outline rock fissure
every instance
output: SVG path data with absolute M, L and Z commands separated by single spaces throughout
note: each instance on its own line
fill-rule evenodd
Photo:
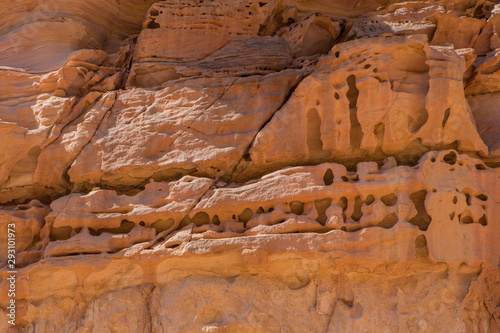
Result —
M 254 144 L 256 138 L 259 134 L 272 120 L 275 115 L 288 101 L 291 97 L 295 91 L 297 87 L 307 76 L 306 74 L 302 74 L 298 79 L 297 83 L 291 87 L 287 95 L 284 99 L 280 106 L 275 110 L 269 118 L 265 120 L 256 133 L 253 137 L 251 141 L 244 151 L 243 155 L 241 157 L 230 174 L 229 180 L 234 180 L 234 174 L 238 172 L 238 168 L 244 168 L 246 163 L 251 161 L 249 155 L 250 150 Z

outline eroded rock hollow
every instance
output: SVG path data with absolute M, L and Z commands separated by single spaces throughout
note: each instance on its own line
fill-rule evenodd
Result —
M 1 332 L 500 332 L 500 4 L 487 0 L 386 1 L 312 0 L 70 0 L 4 1 L 0 7 L 0 317 Z M 15 304 L 15 326 L 9 316 L 13 299 Z M 8 252 L 14 238 L 15 266 Z M 11 294 L 12 270 L 15 274 L 15 295 Z

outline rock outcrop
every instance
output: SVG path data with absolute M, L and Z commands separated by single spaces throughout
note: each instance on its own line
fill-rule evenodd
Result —
M 4 4 L 0 10 L 0 286 L 0 332 L 496 332 L 500 331 L 500 78 L 499 4 L 485 0 L 424 1 L 270 0 L 97 1 L 21 0 Z M 15 304 L 15 326 L 10 317 L 12 300 Z

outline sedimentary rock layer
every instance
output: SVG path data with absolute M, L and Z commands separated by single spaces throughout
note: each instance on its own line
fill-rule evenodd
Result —
M 181 1 L 125 0 L 22 0 L 3 3 L 0 9 L 0 296 L 0 332 L 27 332 L 495 332 L 500 331 L 500 202 L 499 21 L 500 5 L 488 0 L 421 1 L 273 0 L 185 0 Z M 7 247 L 15 224 L 16 265 L 10 268 Z M 11 299 L 16 301 L 15 328 L 7 321 Z M 15 297 L 9 294 L 11 270 L 17 270 Z

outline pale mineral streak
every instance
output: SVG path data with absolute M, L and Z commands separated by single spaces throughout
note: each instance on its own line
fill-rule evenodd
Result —
M 180 1 L 126 0 L 21 0 L 2 3 L 0 10 L 0 326 L 0 332 L 500 332 L 500 5 L 488 0 L 417 1 L 283 0 L 184 0 Z M 16 223 L 16 296 L 9 298 L 8 226 Z M 7 316 L 10 299 L 16 300 L 16 327 L 10 326 Z

